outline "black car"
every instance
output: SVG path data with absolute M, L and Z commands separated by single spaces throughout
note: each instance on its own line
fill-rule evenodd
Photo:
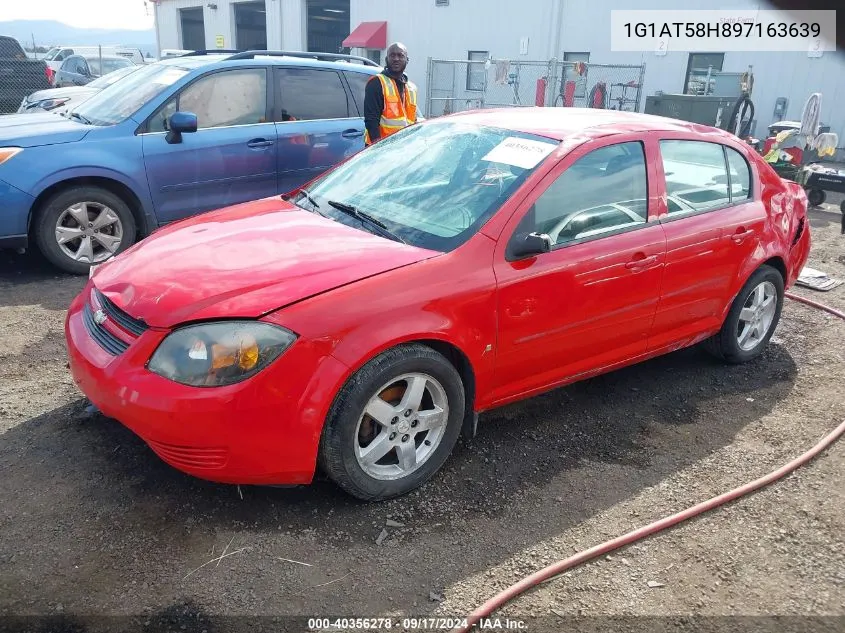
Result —
M 65 59 L 57 73 L 55 83 L 56 88 L 75 86 L 83 86 L 100 77 L 120 69 L 135 65 L 130 59 L 121 56 L 79 55 L 73 55 Z
M 39 90 L 50 88 L 50 84 L 47 72 L 47 64 L 42 60 L 30 59 L 17 40 L 6 36 L 0 36 L 0 114 L 13 113 L 17 109 L 18 105 L 25 96 Z

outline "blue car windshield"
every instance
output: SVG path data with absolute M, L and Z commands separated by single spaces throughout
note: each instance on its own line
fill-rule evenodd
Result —
M 132 73 L 121 81 L 112 84 L 79 105 L 74 111 L 94 125 L 103 126 L 114 125 L 126 120 L 151 100 L 190 72 L 187 68 L 165 65 L 150 64 Z
M 443 252 L 453 250 L 473 236 L 560 144 L 556 141 L 544 137 L 497 128 L 457 122 L 432 120 L 424 124 L 412 126 L 373 145 L 312 183 L 305 194 L 291 198 L 296 204 L 310 210 L 308 197 L 318 204 L 318 211 L 346 224 L 367 229 L 354 215 L 337 210 L 337 204 L 349 205 L 373 218 L 406 243 Z

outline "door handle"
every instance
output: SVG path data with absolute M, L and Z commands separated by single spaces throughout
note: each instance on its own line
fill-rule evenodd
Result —
M 349 129 L 342 132 L 342 138 L 358 138 L 363 136 L 364 132 L 360 130 L 353 129 Z
M 735 233 L 725 236 L 727 238 L 732 240 L 737 244 L 741 243 L 745 239 L 753 235 L 756 232 L 752 229 L 738 229 Z
M 259 139 L 254 139 L 248 142 L 247 146 L 251 148 L 260 148 L 272 146 L 274 141 L 261 138 Z
M 638 269 L 650 266 L 658 261 L 658 255 L 652 255 L 650 256 L 641 258 L 630 261 L 624 265 L 628 270 L 634 269 Z

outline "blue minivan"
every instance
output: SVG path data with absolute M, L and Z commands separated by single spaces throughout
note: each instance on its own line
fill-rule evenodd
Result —
M 364 147 L 363 99 L 367 80 L 382 70 L 369 59 L 336 54 L 247 51 L 234 54 L 202 51 L 144 66 L 63 115 L 49 113 L 0 116 L 0 248 L 26 248 L 33 243 L 54 265 L 70 273 L 87 274 L 90 267 L 122 251 L 159 226 L 199 213 L 247 201 L 269 197 L 293 190 Z

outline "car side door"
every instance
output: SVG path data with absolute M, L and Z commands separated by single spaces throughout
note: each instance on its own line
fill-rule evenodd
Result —
M 268 68 L 253 66 L 210 71 L 191 81 L 151 116 L 143 133 L 143 150 L 147 176 L 159 223 L 165 223 L 210 210 L 275 195 L 277 191 L 275 128 L 267 117 L 272 105 L 268 96 Z M 170 117 L 178 111 L 196 114 L 198 123 L 197 132 L 184 134 L 175 139 L 168 133 Z
M 347 84 L 336 69 L 299 66 L 278 66 L 274 69 L 275 101 L 275 119 L 278 148 L 277 168 L 279 176 L 278 193 L 285 193 L 297 188 L 353 154 L 364 148 L 364 131 L 363 116 L 358 111 Z
M 699 139 L 666 132 L 659 136 L 659 158 L 655 163 L 662 189 L 659 216 L 667 237 L 667 251 L 662 294 L 649 347 L 653 350 L 675 347 L 679 342 L 692 342 L 719 328 L 726 308 L 741 283 L 740 278 L 744 263 L 750 260 L 759 246 L 766 219 L 766 211 L 758 192 L 752 190 L 750 165 L 737 151 L 720 142 Z
M 77 85 L 75 78 L 77 77 L 78 69 L 78 60 L 82 59 L 77 56 L 69 56 L 62 62 L 58 70 L 55 83 L 57 87 L 65 87 Z
M 88 62 L 84 57 L 78 56 L 76 62 L 75 71 L 73 75 L 73 84 L 77 86 L 83 86 L 90 82 L 92 78 L 90 68 Z
M 666 241 L 657 217 L 655 180 L 652 163 L 653 147 L 636 135 L 618 135 L 609 140 L 589 141 L 561 161 L 521 206 L 502 233 L 495 254 L 494 269 L 497 280 L 499 337 L 496 361 L 494 397 L 498 402 L 526 395 L 636 359 L 645 353 L 659 297 Z M 549 236 L 550 251 L 522 258 L 511 255 L 514 245 L 531 233 Z

